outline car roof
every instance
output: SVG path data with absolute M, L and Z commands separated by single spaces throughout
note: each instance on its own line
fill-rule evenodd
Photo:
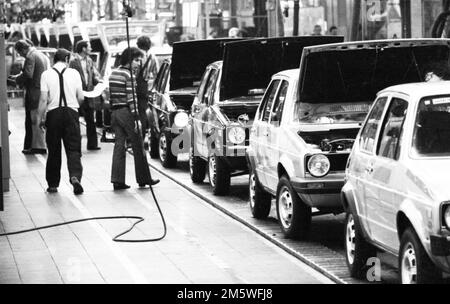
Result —
M 298 78 L 299 74 L 299 69 L 291 69 L 289 70 L 285 70 L 278 73 L 273 76 L 274 77 L 280 77 L 294 78 L 292 79 Z
M 450 96 L 450 81 L 439 81 L 437 82 L 427 82 L 415 83 L 403 84 L 389 87 L 379 92 L 378 95 L 389 93 L 398 93 L 406 95 L 413 99 L 419 99 L 425 96 L 431 96 L 449 94 Z
M 310 46 L 305 48 L 305 51 L 310 52 L 319 52 L 335 50 L 342 51 L 352 50 L 359 49 L 375 49 L 389 47 L 421 46 L 434 45 L 450 45 L 450 39 L 446 38 L 409 38 L 407 39 L 394 39 L 378 40 L 356 41 L 339 43 L 327 44 L 315 46 Z
M 222 67 L 223 63 L 223 61 L 218 61 L 214 62 L 208 65 L 208 67 L 217 68 L 215 69 L 220 69 Z

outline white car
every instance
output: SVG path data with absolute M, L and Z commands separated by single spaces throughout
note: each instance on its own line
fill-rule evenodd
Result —
M 356 140 L 347 165 L 346 174 L 346 182 L 342 191 L 342 201 L 347 214 L 346 225 L 346 257 L 350 272 L 353 277 L 365 277 L 367 259 L 376 256 L 377 249 L 397 256 L 401 283 L 427 283 L 441 280 L 443 272 L 450 273 L 450 190 L 448 177 L 450 170 L 450 82 L 445 82 L 407 84 L 390 87 L 380 92 Z
M 276 204 L 278 220 L 283 233 L 287 238 L 306 238 L 310 229 L 312 216 L 332 213 L 337 214 L 343 211 L 339 196 L 344 183 L 346 165 L 356 137 L 368 113 L 376 95 L 381 89 L 400 83 L 414 83 L 422 80 L 423 72 L 430 63 L 450 58 L 450 39 L 407 39 L 342 43 L 305 47 L 303 51 L 299 69 L 284 71 L 274 75 L 258 108 L 250 134 L 250 144 L 246 154 L 250 171 L 249 192 L 251 212 L 255 218 L 265 219 L 270 213 L 272 197 L 276 197 Z M 313 208 L 320 210 L 312 213 Z

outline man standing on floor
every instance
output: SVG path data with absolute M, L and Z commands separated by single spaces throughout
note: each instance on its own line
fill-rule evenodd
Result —
M 64 143 L 70 180 L 73 187 L 74 194 L 78 195 L 83 193 L 83 188 L 80 183 L 82 175 L 81 152 L 81 139 L 78 110 L 80 105 L 84 100 L 81 77 L 77 71 L 68 67 L 70 56 L 70 52 L 64 49 L 58 49 L 54 57 L 54 64 L 53 68 L 46 71 L 42 74 L 39 114 L 41 125 L 46 127 L 46 138 L 48 149 L 48 155 L 46 167 L 46 178 L 48 185 L 47 193 L 56 193 L 60 182 L 61 160 L 61 141 Z
M 131 142 L 134 160 L 136 180 L 140 188 L 144 188 L 148 185 L 152 186 L 157 184 L 160 181 L 152 178 L 144 150 L 142 138 L 140 132 L 139 110 L 136 103 L 135 80 L 134 74 L 139 68 L 143 55 L 141 51 L 136 47 L 132 47 L 124 50 L 120 57 L 120 66 L 113 70 L 109 78 L 110 98 L 112 113 L 111 123 L 115 134 L 115 142 L 113 156 L 111 175 L 111 180 L 114 190 L 123 190 L 131 187 L 125 183 L 126 167 L 126 149 L 125 145 L 127 137 Z
M 76 53 L 70 63 L 69 67 L 78 71 L 81 77 L 84 91 L 92 91 L 94 87 L 100 80 L 100 75 L 96 69 L 93 61 L 90 57 L 91 47 L 89 41 L 82 40 L 77 42 L 75 49 Z M 94 103 L 95 99 L 87 98 L 81 106 L 81 110 L 83 113 L 86 124 L 87 146 L 87 150 L 99 150 L 96 128 L 94 117 L 95 108 Z
M 25 154 L 46 154 L 46 149 L 44 137 L 44 132 L 39 126 L 38 113 L 41 75 L 48 67 L 48 61 L 43 53 L 39 51 L 24 40 L 20 40 L 15 43 L 15 49 L 25 60 L 24 66 L 22 71 L 16 78 L 16 83 L 25 87 L 25 131 L 24 148 L 22 152 Z

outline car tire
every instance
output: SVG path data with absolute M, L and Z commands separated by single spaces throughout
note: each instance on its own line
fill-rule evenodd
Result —
M 259 219 L 266 219 L 270 213 L 272 196 L 263 189 L 258 179 L 255 171 L 251 169 L 249 176 L 249 203 L 252 214 L 254 218 Z
M 401 241 L 399 259 L 399 265 L 400 283 L 405 284 L 429 284 L 442 282 L 442 273 L 438 270 L 429 257 L 415 231 L 411 228 L 407 228 L 401 237 Z
M 311 225 L 311 220 L 312 216 L 311 211 L 311 207 L 305 204 L 299 197 L 291 185 L 289 180 L 286 176 L 282 176 L 279 182 L 277 189 L 276 203 L 278 220 L 283 233 L 286 238 L 295 239 L 305 239 L 308 237 Z
M 150 150 L 150 156 L 152 159 L 156 159 L 159 158 L 159 146 L 158 148 L 159 143 L 156 135 L 153 131 L 149 131 L 147 136 L 148 138 Z
M 229 167 L 224 159 L 213 154 L 209 157 L 208 162 L 208 171 L 209 181 L 211 186 L 213 190 L 214 195 L 227 195 L 229 192 L 231 175 L 230 177 L 230 171 Z
M 207 162 L 200 157 L 198 156 L 194 156 L 194 149 L 195 148 L 191 147 L 189 153 L 189 166 L 191 179 L 193 183 L 198 184 L 203 183 L 204 180 L 206 175 L 206 168 Z
M 348 267 L 351 277 L 359 279 L 365 279 L 367 276 L 367 271 L 371 268 L 367 264 L 368 259 L 372 257 L 376 257 L 377 253 L 376 248 L 365 240 L 357 224 L 356 224 L 354 215 L 350 212 L 346 215 L 345 234 L 345 250 L 346 263 Z
M 159 158 L 164 168 L 172 168 L 176 167 L 177 161 L 177 157 L 172 153 L 171 144 L 165 133 L 166 132 L 161 132 L 158 143 Z

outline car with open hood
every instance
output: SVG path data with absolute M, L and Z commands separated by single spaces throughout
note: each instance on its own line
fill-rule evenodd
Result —
M 450 169 L 450 81 L 406 84 L 387 88 L 379 93 L 373 107 L 356 140 L 346 170 L 346 182 L 342 192 L 342 202 L 347 212 L 346 225 L 346 259 L 351 275 L 355 277 L 365 277 L 367 270 L 367 259 L 376 255 L 379 250 L 391 253 L 398 257 L 398 264 L 401 283 L 410 284 L 439 282 L 443 272 L 450 274 L 450 190 L 448 184 L 448 173 Z
M 345 179 L 345 168 L 356 137 L 378 91 L 392 85 L 422 81 L 424 71 L 430 63 L 441 60 L 447 60 L 449 53 L 449 40 L 414 40 L 405 40 L 353 42 L 310 47 L 304 49 L 299 69 L 284 71 L 274 76 L 267 89 L 257 113 L 250 137 L 250 147 L 246 152 L 251 170 L 249 186 L 250 204 L 251 212 L 255 218 L 266 218 L 270 213 L 272 198 L 275 197 L 278 220 L 283 233 L 287 238 L 306 238 L 309 233 L 313 215 L 338 214 L 343 212 L 340 195 Z
M 149 128 L 146 140 L 150 149 L 150 154 L 152 158 L 159 158 L 164 167 L 175 167 L 177 163 L 177 156 L 183 148 L 178 146 L 172 148 L 172 141 L 184 131 L 188 124 L 191 107 L 199 86 L 202 75 L 206 67 L 211 63 L 222 58 L 223 54 L 223 48 L 226 43 L 237 39 L 226 39 L 200 40 L 195 41 L 177 42 L 173 44 L 172 58 L 164 60 L 155 79 L 153 87 L 150 91 L 149 104 L 149 108 L 147 112 L 148 124 Z
M 193 183 L 202 183 L 205 178 L 207 171 L 214 194 L 219 195 L 226 195 L 229 191 L 231 177 L 246 174 L 248 170 L 245 153 L 248 146 L 249 132 L 257 109 L 260 103 L 265 88 L 270 81 L 272 75 L 284 69 L 298 67 L 302 50 L 306 46 L 343 41 L 343 37 L 292 37 L 256 39 L 227 43 L 225 46 L 223 59 L 208 66 L 202 78 L 196 97 L 192 106 L 191 133 L 191 143 L 189 151 L 190 174 Z

